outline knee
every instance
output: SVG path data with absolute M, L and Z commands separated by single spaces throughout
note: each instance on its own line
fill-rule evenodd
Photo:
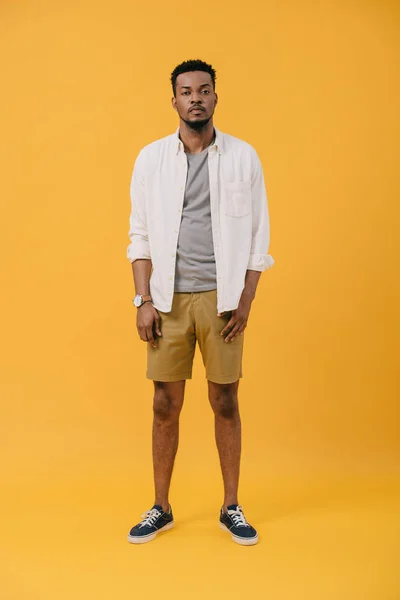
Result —
M 153 405 L 153 411 L 155 419 L 159 421 L 173 421 L 179 418 L 179 416 L 182 406 L 183 398 L 171 393 L 167 386 L 161 382 L 156 384 Z
M 237 390 L 234 385 L 229 384 L 227 385 L 220 385 L 210 396 L 210 401 L 213 409 L 216 416 L 228 419 L 233 419 L 238 417 L 239 413 Z

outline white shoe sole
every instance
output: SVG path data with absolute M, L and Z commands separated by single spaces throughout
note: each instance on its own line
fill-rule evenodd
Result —
M 243 538 L 236 536 L 230 532 L 230 531 L 224 524 L 220 522 L 219 524 L 221 529 L 231 534 L 232 540 L 238 544 L 248 546 L 257 544 L 258 540 L 258 535 L 252 538 Z
M 158 534 L 170 529 L 174 526 L 174 522 L 172 521 L 165 526 L 161 529 L 151 534 L 144 536 L 135 537 L 130 535 L 128 535 L 127 540 L 128 538 L 128 542 L 135 544 L 141 544 L 149 542 L 153 540 L 157 535 Z

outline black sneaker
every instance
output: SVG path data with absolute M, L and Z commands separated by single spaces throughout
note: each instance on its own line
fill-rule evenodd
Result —
M 154 505 L 153 508 L 141 516 L 143 520 L 132 528 L 128 536 L 128 542 L 136 544 L 146 543 L 154 539 L 160 531 L 165 531 L 172 528 L 174 524 L 171 506 L 169 504 L 169 512 L 164 512 L 162 507 L 159 505 Z
M 225 512 L 223 506 L 220 514 L 220 528 L 231 533 L 232 539 L 237 543 L 243 545 L 255 545 L 258 541 L 258 536 L 257 532 L 246 520 L 241 507 L 242 506 L 234 504 L 227 507 L 227 512 Z

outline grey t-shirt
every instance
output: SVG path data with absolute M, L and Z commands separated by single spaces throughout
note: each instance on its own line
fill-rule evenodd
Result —
M 208 160 L 208 147 L 199 154 L 187 154 L 188 169 L 180 231 L 178 239 L 175 278 L 175 292 L 190 292 L 209 291 L 217 288 L 215 259 L 212 232 L 209 183 Z

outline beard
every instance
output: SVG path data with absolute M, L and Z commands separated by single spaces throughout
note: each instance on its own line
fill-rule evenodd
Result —
M 200 131 L 206 127 L 209 122 L 211 118 L 212 117 L 210 117 L 205 119 L 194 121 L 190 121 L 182 118 L 186 125 L 196 132 Z

